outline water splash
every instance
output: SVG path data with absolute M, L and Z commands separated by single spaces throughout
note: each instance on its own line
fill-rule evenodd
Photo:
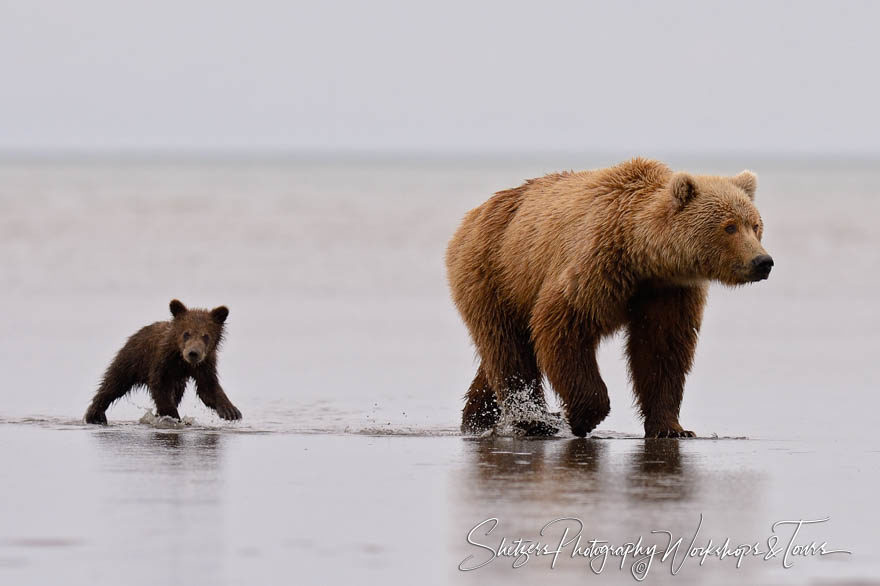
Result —
M 537 382 L 526 384 L 519 384 L 510 389 L 505 400 L 500 406 L 500 413 L 498 422 L 493 429 L 488 430 L 483 436 L 521 437 L 528 436 L 550 437 L 555 436 L 562 432 L 568 432 L 568 427 L 560 413 L 549 411 L 542 395 L 539 401 L 535 399 Z
M 195 418 L 186 416 L 180 420 L 167 416 L 157 416 L 150 410 L 146 410 L 143 416 L 140 418 L 139 423 L 143 425 L 147 425 L 157 429 L 182 429 L 195 424 Z

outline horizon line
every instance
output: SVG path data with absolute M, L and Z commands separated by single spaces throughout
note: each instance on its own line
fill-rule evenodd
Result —
M 279 161 L 353 161 L 401 161 L 405 160 L 442 161 L 501 161 L 507 159 L 540 161 L 555 158 L 596 160 L 601 159 L 627 160 L 636 157 L 702 160 L 759 159 L 765 161 L 794 162 L 822 161 L 829 162 L 880 162 L 880 153 L 864 151 L 784 151 L 728 149 L 702 150 L 656 148 L 627 151 L 620 149 L 597 150 L 557 149 L 433 149 L 421 148 L 399 149 L 318 148 L 312 149 L 290 148 L 161 148 L 122 147 L 118 148 L 70 148 L 16 149 L 0 148 L 0 163 L 17 162 L 32 162 L 123 161 L 140 162 L 239 161 L 244 162 Z

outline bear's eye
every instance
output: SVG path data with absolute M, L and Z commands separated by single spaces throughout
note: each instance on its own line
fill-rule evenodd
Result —
M 754 232 L 757 233 L 758 233 L 759 229 L 759 225 L 757 224 L 756 223 L 753 227 Z
M 737 229 L 737 228 L 736 224 L 729 224 L 725 226 L 725 230 L 728 234 L 732 234 L 736 233 Z
M 185 341 L 189 339 L 191 336 L 190 332 L 184 332 L 183 336 L 183 340 Z
M 206 345 L 209 341 L 210 339 L 210 336 L 206 334 L 201 337 Z

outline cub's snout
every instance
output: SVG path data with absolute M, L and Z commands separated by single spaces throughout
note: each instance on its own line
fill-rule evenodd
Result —
M 196 343 L 186 345 L 183 354 L 184 359 L 191 365 L 197 365 L 206 357 L 206 349 L 202 344 Z

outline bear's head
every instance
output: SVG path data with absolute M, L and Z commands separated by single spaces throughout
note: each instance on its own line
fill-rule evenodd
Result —
M 189 309 L 180 301 L 175 299 L 170 302 L 170 310 L 173 316 L 171 331 L 182 358 L 191 365 L 198 365 L 214 352 L 222 341 L 224 324 L 229 312 L 225 306 L 219 306 L 210 311 L 201 309 Z
M 682 172 L 673 174 L 668 185 L 668 191 L 673 209 L 668 227 L 674 244 L 675 263 L 685 275 L 718 281 L 730 285 L 736 285 L 768 279 L 774 261 L 762 246 L 763 222 L 754 204 L 757 178 L 751 171 L 744 171 L 734 177 L 696 176 Z

